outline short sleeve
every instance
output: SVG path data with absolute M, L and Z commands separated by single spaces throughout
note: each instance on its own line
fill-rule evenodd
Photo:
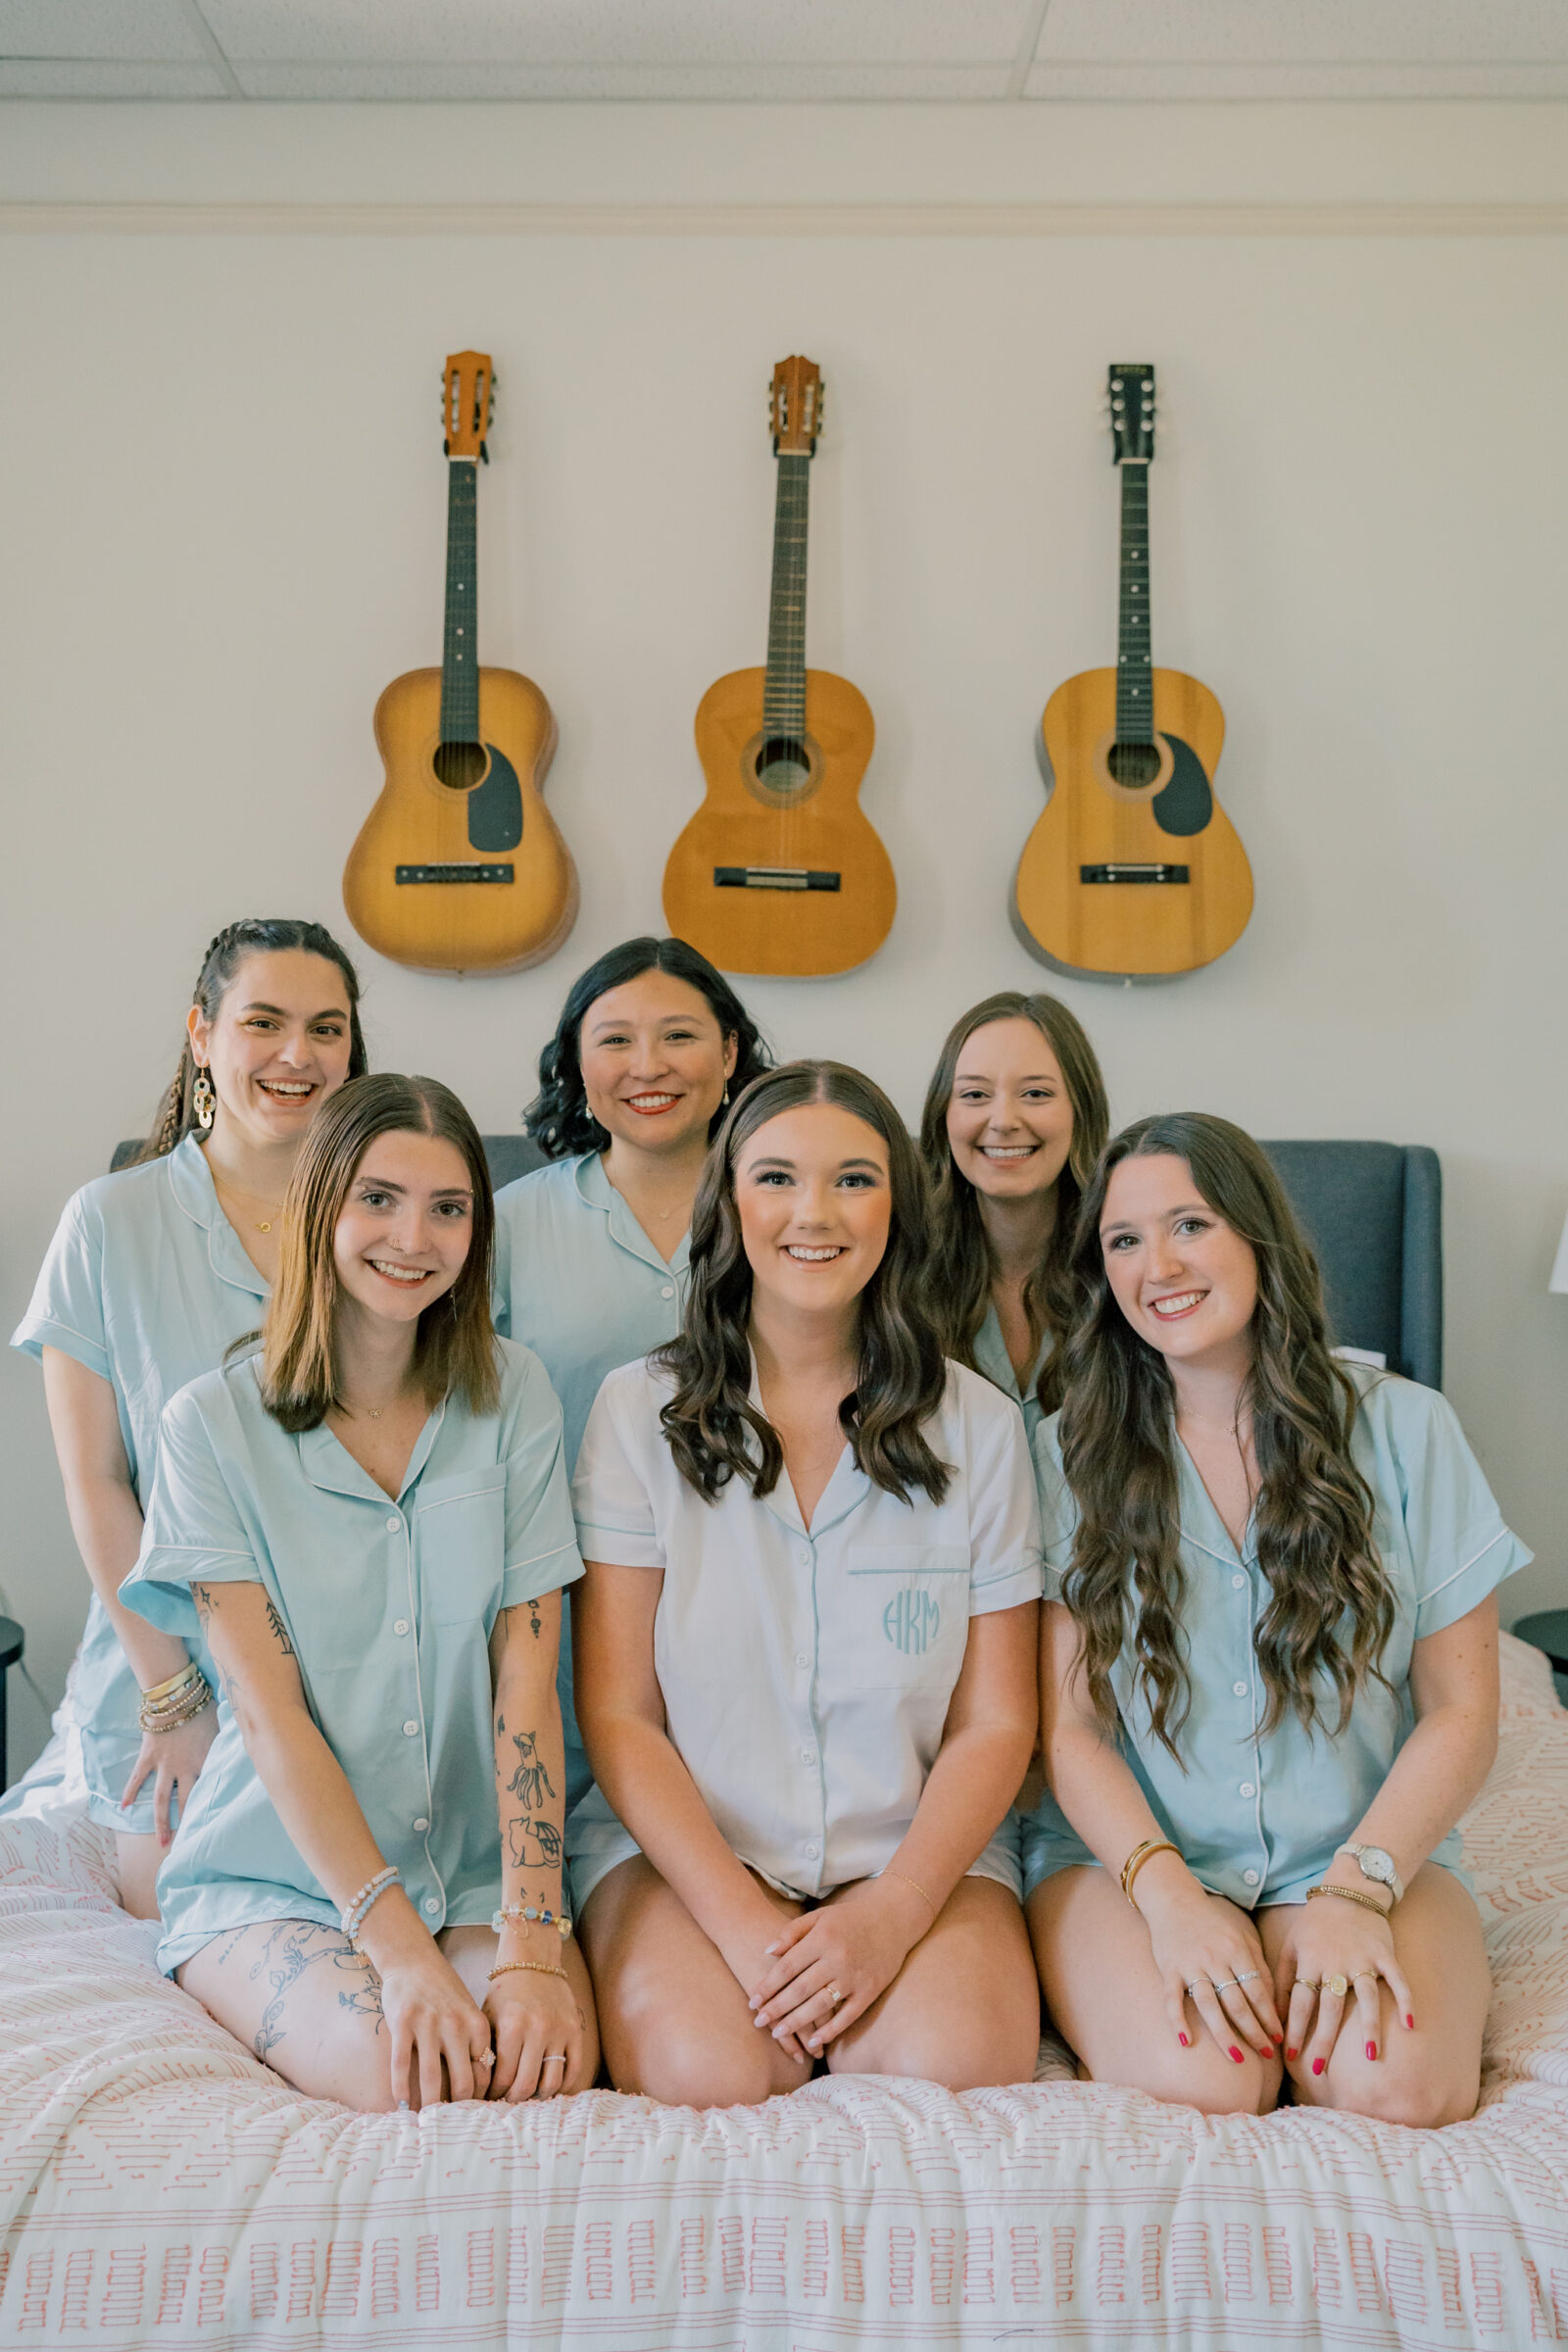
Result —
M 80 1192 L 68 1201 L 36 1281 L 27 1311 L 12 1336 L 12 1345 L 39 1360 L 45 1347 L 58 1348 L 106 1381 L 112 1378 L 102 1301 L 102 1226 L 100 1217 Z
M 1038 1426 L 1033 1439 L 1034 1471 L 1041 1518 L 1045 1597 L 1059 1600 L 1062 1583 L 1070 1564 L 1079 1512 L 1063 1471 L 1058 1429 L 1059 1415 L 1053 1415 Z
M 995 1612 L 1039 1598 L 1042 1585 L 1039 1514 L 1027 1437 L 1020 1409 L 998 1392 L 986 1398 L 986 1410 L 979 1420 L 970 1474 L 970 1616 Z
M 650 1482 L 644 1466 L 644 1447 L 638 1445 L 633 1417 L 646 1414 L 661 1446 L 665 1442 L 658 1425 L 656 1396 L 641 1364 L 613 1371 L 601 1386 L 588 1419 L 571 1488 L 579 1546 L 584 1557 L 615 1565 L 662 1569 L 667 1564 L 657 1525 Z
M 190 1588 L 195 1583 L 265 1582 L 240 1511 L 198 1402 L 189 1389 L 172 1398 L 161 1417 L 158 1464 L 146 1509 L 142 1545 L 135 1568 L 119 1590 L 122 1604 L 164 1630 L 183 1633 L 189 1624 Z
M 512 1421 L 506 1463 L 505 1513 L 505 1560 L 501 1606 L 507 1609 L 575 1582 L 584 1573 L 576 1540 L 564 1453 L 562 1410 L 541 1362 L 529 1355 L 526 1379 Z
M 1382 1410 L 1375 1443 L 1389 1454 L 1415 1572 L 1417 1605 L 1414 1638 L 1418 1641 L 1455 1624 L 1534 1556 L 1509 1530 L 1450 1404 L 1438 1393 L 1405 1381 L 1388 1381 L 1372 1393 Z

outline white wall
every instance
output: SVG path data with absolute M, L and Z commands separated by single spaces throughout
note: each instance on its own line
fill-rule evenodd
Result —
M 715 674 L 761 659 L 772 488 L 762 399 L 772 360 L 802 348 L 823 365 L 831 403 L 814 483 L 809 658 L 862 687 L 880 730 L 863 803 L 896 859 L 902 904 L 890 944 L 859 975 L 748 990 L 781 1053 L 826 1049 L 875 1070 L 913 1115 L 939 1036 L 960 1005 L 997 985 L 1059 985 L 1098 1039 L 1118 1116 L 1200 1103 L 1272 1135 L 1369 1135 L 1435 1144 L 1446 1180 L 1448 1388 L 1537 1565 L 1505 1597 L 1505 1615 L 1566 1597 L 1568 1301 L 1544 1293 L 1568 1196 L 1563 912 L 1568 847 L 1562 720 L 1565 110 L 1546 106 L 1124 108 L 0 108 L 0 762 L 5 799 L 6 1182 L 0 1310 L 16 1318 L 63 1199 L 150 1116 L 206 939 L 236 912 L 308 912 L 342 928 L 341 863 L 378 785 L 368 716 L 386 679 L 438 654 L 444 508 L 436 377 L 449 347 L 492 349 L 505 402 L 481 494 L 482 652 L 544 685 L 563 736 L 549 794 L 584 878 L 577 929 L 550 966 L 497 982 L 424 979 L 363 956 L 373 1059 L 447 1076 L 490 1128 L 513 1124 L 566 980 L 616 937 L 659 927 L 662 859 L 699 794 L 691 713 Z M 1097 400 L 1111 357 L 1154 359 L 1163 404 L 1153 494 L 1155 657 L 1211 684 L 1231 726 L 1217 786 L 1252 857 L 1257 912 L 1231 956 L 1168 989 L 1122 991 L 1042 979 L 1004 920 L 1011 866 L 1041 804 L 1031 733 L 1055 683 L 1111 658 L 1116 487 Z M 9 1512 L 0 1574 L 41 1682 L 57 1692 L 84 1608 L 33 1367 L 6 1356 L 0 1433 Z M 979 205 L 912 232 L 742 234 L 726 204 L 784 201 Z M 115 205 L 472 205 L 472 213 L 371 214 L 345 235 L 328 212 L 130 215 Z M 1120 236 L 984 206 L 1143 205 Z M 14 1680 L 14 1759 L 25 1761 L 45 1726 Z M 612 235 L 588 213 L 488 212 L 488 205 L 629 206 Z M 645 234 L 641 203 L 710 208 Z M 1221 207 L 1176 234 L 1171 201 Z M 1379 207 L 1455 206 L 1438 221 Z

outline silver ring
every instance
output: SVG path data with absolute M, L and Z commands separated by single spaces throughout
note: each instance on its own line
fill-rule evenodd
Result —
M 1241 1983 L 1240 1978 L 1222 1981 L 1212 1981 L 1213 1988 L 1216 1992 L 1236 1986 Z
M 1185 1988 L 1189 1997 L 1196 1997 L 1200 1985 L 1207 1984 L 1210 1990 L 1215 1989 L 1212 1981 L 1205 1978 L 1201 1978 L 1189 1984 Z
M 837 1984 L 836 1981 L 830 1981 L 826 1985 L 820 1988 L 827 1996 L 834 2010 L 843 2004 L 845 1997 Z
M 487 2049 L 477 2054 L 471 2063 L 481 2066 L 488 2066 L 494 2063 L 494 2051 Z
M 559 2063 L 566 2064 L 566 2053 L 546 2053 L 542 2060 L 543 2064 Z
M 1254 1970 L 1242 1973 L 1234 1982 L 1239 1984 L 1257 1979 L 1262 1973 Z

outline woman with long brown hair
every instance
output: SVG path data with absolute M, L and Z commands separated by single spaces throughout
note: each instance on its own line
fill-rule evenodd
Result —
M 231 1707 L 158 1882 L 165 1925 L 158 1960 L 231 2032 L 302 2091 L 367 2110 L 471 2097 L 544 2098 L 587 2085 L 597 2067 L 591 1996 L 563 1893 L 563 1754 L 555 1683 L 561 1589 L 579 1576 L 558 1406 L 537 1357 L 494 1335 L 490 1310 L 494 1208 L 481 1140 L 458 1099 L 433 1080 L 387 1075 L 354 1080 L 317 1116 L 285 1198 L 282 1260 L 259 1345 L 183 1390 L 167 1409 L 143 1549 L 122 1599 L 154 1625 L 181 1615 L 193 1598 Z
M 758 1077 L 731 1110 L 710 1154 L 693 1212 L 691 1295 L 680 1338 L 607 1378 L 589 1419 L 573 1492 L 587 1572 L 574 1617 L 579 1719 L 597 1785 L 572 1813 L 567 1835 L 612 2080 L 675 2104 L 753 2102 L 801 2083 L 819 2055 L 836 2071 L 917 2074 L 959 2087 L 1032 2075 L 1040 2011 L 1017 1894 L 1016 1844 L 1005 1818 L 1034 1742 L 1038 1550 L 1033 1480 L 1018 1413 L 978 1375 L 947 1363 L 924 1305 L 925 1201 L 917 1155 L 892 1104 L 873 1083 L 840 1064 L 810 1060 Z
M 323 1100 L 367 1066 L 355 966 L 322 926 L 299 919 L 249 918 L 227 925 L 209 944 L 198 973 L 175 1071 L 135 1165 L 88 1183 L 68 1202 L 14 1345 L 42 1361 L 46 1398 L 73 1532 L 92 1588 L 85 1632 L 67 1690 L 66 1739 L 79 1749 L 91 1819 L 116 1835 L 121 1900 L 132 1914 L 156 1917 L 154 1884 L 176 1807 L 187 1798 L 217 1731 L 211 1663 L 189 1605 L 161 1631 L 123 1610 L 116 1592 L 137 1558 L 164 1403 L 191 1379 L 218 1366 L 229 1342 L 254 1326 L 277 1262 L 281 1201 L 300 1145 Z
M 1071 1305 L 1067 1265 L 1078 1201 L 1108 1133 L 1107 1096 L 1094 1048 L 1070 1008 L 1051 995 L 1003 991 L 976 1004 L 959 1017 L 944 1042 L 927 1093 L 919 1140 L 933 1200 L 932 1295 L 947 1355 L 984 1374 L 1021 1405 L 1029 1432 L 1061 1401 L 1057 1345 Z
M 1064 1350 L 1065 1405 L 1035 1438 L 1046 1533 L 1048 1600 L 1041 1634 L 1043 1737 L 1051 1797 L 1024 1828 L 1028 1916 L 1048 2003 L 1087 2074 L 1216 2112 L 1271 2108 L 1287 2074 L 1296 2099 L 1422 2126 L 1460 2120 L 1475 2109 L 1490 1979 L 1455 1825 L 1491 1768 L 1497 1727 L 1496 1586 L 1531 1557 L 1506 1528 L 1453 1413 L 1439 1394 L 1331 1354 L 1317 1270 L 1264 1152 L 1231 1123 L 1202 1113 L 1141 1120 L 1111 1143 L 1086 1192 L 1073 1248 L 1074 1314 Z

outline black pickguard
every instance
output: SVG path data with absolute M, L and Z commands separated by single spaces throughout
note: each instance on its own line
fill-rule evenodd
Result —
M 1150 804 L 1161 830 L 1173 836 L 1193 836 L 1205 829 L 1212 815 L 1213 801 L 1209 782 L 1197 755 L 1184 740 L 1160 730 L 1171 751 L 1174 764 L 1170 779 Z
M 467 803 L 467 834 L 471 848 L 488 853 L 516 849 L 522 838 L 523 818 L 521 792 L 515 770 L 495 745 L 486 744 L 490 766 L 483 780 L 469 792 Z

